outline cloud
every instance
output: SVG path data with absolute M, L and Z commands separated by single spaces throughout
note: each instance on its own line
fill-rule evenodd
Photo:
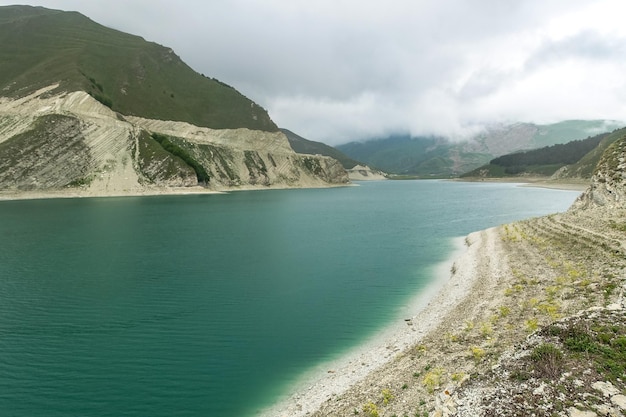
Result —
M 162 0 L 107 1 L 49 0 L 29 2 L 47 7 L 78 10 L 102 24 L 172 47 L 193 69 L 226 82 L 266 108 L 276 123 L 308 138 L 333 144 L 399 133 L 446 135 L 453 138 L 463 138 L 485 124 L 507 121 L 544 122 L 575 118 L 608 118 L 626 120 L 626 84 L 622 80 L 626 64 L 626 28 L 621 22 L 626 6 L 621 0 L 532 0 L 521 2 L 448 0 L 433 2 L 406 0 L 373 1 L 363 0 L 228 0 L 174 2 Z

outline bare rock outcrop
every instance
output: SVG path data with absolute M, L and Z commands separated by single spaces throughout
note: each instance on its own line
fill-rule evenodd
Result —
M 0 189 L 7 191 L 48 191 L 69 190 L 84 195 L 138 194 L 157 189 L 163 191 L 173 188 L 201 186 L 205 190 L 219 191 L 232 189 L 253 188 L 321 187 L 349 183 L 348 175 L 339 162 L 331 158 L 297 154 L 292 150 L 283 132 L 268 132 L 245 129 L 211 129 L 180 122 L 152 120 L 120 115 L 102 104 L 85 92 L 51 94 L 57 86 L 53 85 L 18 99 L 0 98 Z M 167 138 L 167 146 L 155 139 L 153 135 L 160 135 Z
M 383 172 L 373 169 L 368 166 L 356 165 L 356 166 L 348 170 L 348 174 L 351 180 L 356 181 L 365 181 L 386 180 L 387 178 Z
M 611 209 L 624 207 L 626 203 L 626 137 L 618 140 L 609 147 L 603 155 L 595 170 L 590 187 L 579 197 L 572 207 L 572 210 L 577 210 L 593 208 L 598 208 Z

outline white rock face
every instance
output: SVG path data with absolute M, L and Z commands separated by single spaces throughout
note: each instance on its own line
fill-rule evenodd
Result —
M 569 417 L 597 417 L 597 413 L 590 411 L 582 411 L 577 409 L 573 407 L 572 407 L 568 409 L 568 413 Z
M 145 119 L 119 115 L 84 92 L 50 94 L 58 86 L 52 85 L 20 99 L 0 98 L 0 190 L 54 190 L 71 188 L 87 195 L 99 195 L 143 193 L 151 189 L 199 186 L 195 171 L 178 158 L 162 150 L 150 137 L 150 133 L 158 133 L 175 138 L 176 142 L 204 168 L 210 178 L 204 189 L 219 190 L 251 188 L 319 187 L 349 183 L 348 175 L 339 163 L 332 158 L 295 154 L 283 132 L 267 132 L 244 129 L 230 129 L 218 130 L 195 126 L 188 123 Z
M 577 200 L 573 206 L 573 210 L 580 209 L 598 207 L 609 209 L 625 207 L 626 203 L 626 137 L 615 142 L 606 150 L 601 159 L 592 178 L 592 182 L 590 186 Z
M 349 170 L 348 169 L 348 173 L 350 180 L 355 181 L 364 181 L 387 180 L 386 176 L 380 171 L 374 170 L 367 166 L 356 165 L 356 166 Z

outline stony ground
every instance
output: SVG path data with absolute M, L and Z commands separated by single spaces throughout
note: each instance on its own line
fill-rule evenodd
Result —
M 499 236 L 486 256 L 482 256 L 477 271 L 481 274 L 468 297 L 446 316 L 439 328 L 413 347 L 398 354 L 396 358 L 344 393 L 328 399 L 314 416 L 542 416 L 626 416 L 626 317 L 624 295 L 626 256 L 626 209 L 595 209 L 554 215 L 520 222 L 498 228 Z

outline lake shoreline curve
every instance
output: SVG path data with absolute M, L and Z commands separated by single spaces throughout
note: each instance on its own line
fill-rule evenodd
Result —
M 626 240 L 623 233 L 626 227 L 623 187 L 609 168 L 597 170 L 592 183 L 567 211 L 501 225 L 469 234 L 465 239 L 457 240 L 457 250 L 435 272 L 435 284 L 425 305 L 412 304 L 413 315 L 383 331 L 363 347 L 365 353 L 356 351 L 340 367 L 329 369 L 327 375 L 317 374 L 319 379 L 260 415 L 264 416 L 316 417 L 346 415 L 384 416 L 433 415 L 438 417 L 500 415 L 499 411 L 523 407 L 522 415 L 534 414 L 537 401 L 552 408 L 557 394 L 550 387 L 563 384 L 563 377 L 546 383 L 545 378 L 532 378 L 521 381 L 508 378 L 508 363 L 530 355 L 528 346 L 542 342 L 542 330 L 580 315 L 592 317 L 600 311 L 617 312 L 626 318 Z M 599 372 L 593 363 L 578 361 L 572 378 L 577 378 L 576 389 L 563 389 L 557 392 L 567 392 L 562 403 L 567 404 L 596 394 L 598 384 L 606 384 L 601 373 L 591 379 L 587 376 Z M 567 412 L 569 416 L 595 405 L 586 402 Z M 519 403 L 519 398 L 533 398 L 535 402 Z M 602 407 L 614 407 L 608 396 Z
M 315 415 L 333 415 L 327 409 L 334 399 L 352 395 L 349 391 L 361 385 L 368 385 L 370 380 L 379 379 L 381 374 L 392 375 L 397 359 L 404 356 L 429 336 L 432 337 L 448 327 L 448 321 L 454 316 L 462 315 L 466 304 L 475 304 L 480 302 L 476 298 L 476 286 L 489 285 L 479 279 L 484 276 L 488 268 L 494 268 L 494 263 L 490 260 L 503 254 L 498 246 L 499 234 L 499 226 L 471 233 L 465 237 L 454 238 L 454 248 L 450 256 L 443 262 L 433 268 L 434 280 L 428 288 L 410 302 L 406 308 L 407 314 L 388 327 L 384 329 L 366 343 L 333 362 L 319 366 L 298 384 L 297 391 L 270 408 L 259 413 L 262 417 L 279 416 L 297 417 L 311 415 L 316 411 Z M 499 274 L 496 267 L 492 273 Z

